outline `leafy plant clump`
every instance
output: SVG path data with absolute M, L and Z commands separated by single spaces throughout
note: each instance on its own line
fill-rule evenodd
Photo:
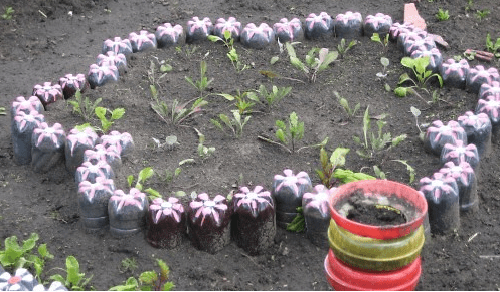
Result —
M 337 47 L 338 53 L 339 54 L 342 59 L 348 51 L 357 44 L 357 40 L 351 40 L 348 45 L 343 37 Z
M 476 13 L 476 17 L 477 17 L 479 21 L 481 21 L 487 17 L 490 13 L 490 10 L 486 9 L 482 10 L 477 10 Z
M 109 130 L 116 120 L 121 119 L 125 113 L 125 109 L 123 108 L 117 108 L 113 110 L 108 109 L 103 107 L 97 107 L 96 106 L 95 111 L 96 116 L 100 119 L 102 128 L 98 128 L 98 130 L 102 131 L 105 135 Z M 106 116 L 108 112 L 112 114 L 109 120 Z
M 61 282 L 62 284 L 70 290 L 77 291 L 89 290 L 87 286 L 94 276 L 92 274 L 89 278 L 85 278 L 85 273 L 80 273 L 78 260 L 73 256 L 68 256 L 66 259 L 66 269 L 56 268 L 66 272 L 66 278 L 59 274 L 52 275 L 50 278 L 52 280 Z
M 295 49 L 293 47 L 290 43 L 286 43 L 287 51 L 292 65 L 304 73 L 308 80 L 312 83 L 316 81 L 317 74 L 327 69 L 330 64 L 338 58 L 339 53 L 335 51 L 330 52 L 328 48 L 312 48 L 308 53 L 305 58 L 305 62 L 302 62 L 296 55 Z M 316 53 L 318 53 L 318 57 L 315 57 Z
M 380 44 L 381 44 L 384 53 L 386 52 L 388 47 L 389 41 L 389 34 L 386 34 L 384 38 L 380 38 L 380 35 L 377 33 L 373 33 L 371 37 L 371 40 Z
M 168 281 L 170 271 L 168 265 L 163 261 L 157 258 L 157 263 L 160 268 L 160 274 L 155 271 L 146 271 L 140 274 L 139 278 L 132 277 L 128 278 L 123 285 L 114 286 L 109 289 L 111 291 L 171 291 L 175 286 L 172 281 Z
M 205 139 L 205 135 L 201 133 L 198 129 L 194 128 L 197 133 L 199 140 L 197 150 L 197 152 L 200 158 L 202 158 L 202 160 L 206 160 L 208 158 L 215 152 L 215 148 L 213 147 L 207 147 L 204 145 Z
M 214 35 L 209 35 L 208 38 L 210 41 L 215 42 L 222 41 L 229 51 L 226 55 L 231 62 L 233 66 L 236 70 L 238 72 L 240 72 L 248 68 L 248 66 L 244 64 L 242 64 L 236 51 L 236 50 L 233 45 L 234 41 L 234 40 L 231 36 L 231 32 L 227 30 L 225 31 L 224 32 L 224 39 Z
M 348 102 L 346 98 L 340 96 L 338 92 L 336 91 L 334 91 L 334 95 L 336 96 L 339 103 L 342 107 L 348 116 L 348 120 L 352 120 L 356 113 L 359 109 L 360 107 L 360 103 L 358 103 L 352 108 L 350 107 Z
M 185 80 L 193 87 L 199 91 L 199 98 L 203 98 L 204 97 L 204 93 L 212 82 L 213 78 L 209 80 L 206 76 L 207 69 L 207 65 L 205 61 L 203 59 L 200 63 L 200 79 L 198 80 L 193 81 L 192 77 L 185 76 Z
M 255 102 L 252 102 L 248 100 L 248 96 L 249 92 L 242 92 L 242 93 L 238 90 L 236 90 L 236 94 L 234 95 L 229 94 L 225 93 L 222 93 L 216 94 L 223 97 L 229 101 L 235 101 L 235 105 L 240 115 L 241 115 L 253 112 L 251 108 L 255 105 Z
M 438 73 L 434 73 L 433 74 L 431 70 L 427 70 L 430 60 L 428 56 L 413 59 L 409 57 L 403 57 L 401 60 L 401 64 L 405 67 L 410 68 L 417 79 L 416 81 L 410 77 L 407 73 L 403 73 L 399 78 L 398 85 L 394 90 L 395 94 L 400 97 L 404 97 L 410 94 L 416 94 L 421 97 L 413 88 L 418 88 L 422 89 L 428 93 L 429 92 L 426 88 L 426 84 L 434 77 L 438 79 L 441 88 L 443 86 L 443 82 L 442 77 Z M 404 83 L 410 83 L 410 86 L 400 86 Z
M 500 58 L 500 38 L 497 38 L 495 42 L 493 43 L 490 33 L 487 34 L 486 42 L 486 46 L 487 50 L 495 55 L 495 57 Z
M 338 180 L 334 176 L 336 168 L 344 167 L 346 160 L 345 156 L 349 153 L 350 149 L 342 148 L 338 148 L 333 151 L 329 158 L 327 151 L 322 147 L 320 150 L 320 157 L 321 169 L 316 169 L 316 172 L 321 181 L 323 185 L 330 189 L 338 184 Z
M 372 159 L 379 152 L 384 150 L 388 150 L 395 147 L 407 137 L 407 134 L 402 134 L 393 138 L 390 132 L 383 133 L 383 127 L 388 123 L 383 119 L 387 116 L 385 114 L 378 117 L 377 124 L 377 132 L 371 130 L 371 121 L 369 113 L 369 105 L 365 111 L 363 119 L 363 140 L 357 136 L 353 136 L 354 141 L 362 146 L 362 150 L 355 151 L 360 157 Z
M 445 21 L 449 19 L 450 17 L 449 12 L 448 10 L 444 10 L 441 8 L 439 8 L 438 13 L 435 15 L 438 21 Z
M 223 124 L 231 130 L 236 138 L 239 138 L 242 134 L 243 128 L 247 122 L 248 122 L 251 117 L 250 115 L 246 115 L 242 120 L 242 118 L 238 110 L 231 110 L 233 117 L 231 118 L 226 115 L 221 113 L 218 117 L 223 123 Z M 214 119 L 210 119 L 210 122 L 216 126 L 219 129 L 224 132 L 224 128 L 223 126 L 218 120 Z
M 247 92 L 247 98 L 254 101 L 265 105 L 268 107 L 268 111 L 290 93 L 293 87 L 278 87 L 274 85 L 272 86 L 272 90 L 268 91 L 265 85 L 261 84 L 259 87 L 259 89 L 254 92 Z
M 139 173 L 137 177 L 137 181 L 134 187 L 140 191 L 143 191 L 143 187 L 144 188 L 143 184 L 148 180 L 155 174 L 154 170 L 150 167 L 147 167 L 142 169 Z M 144 190 L 144 192 L 148 194 L 150 199 L 152 200 L 156 198 L 160 198 L 162 197 L 159 193 L 159 192 L 151 188 L 147 188 L 149 189 Z M 133 175 L 128 175 L 127 180 L 129 188 L 132 188 L 135 179 Z
M 9 7 L 5 7 L 4 13 L 1 15 L 2 19 L 6 20 L 10 20 L 12 18 L 15 11 L 11 6 L 7 6 Z
M 82 99 L 80 91 L 79 90 L 75 92 L 75 100 L 70 100 L 66 101 L 72 106 L 72 112 L 81 116 L 84 120 L 88 122 L 93 118 L 95 114 L 95 110 L 101 102 L 103 98 L 98 98 L 94 101 L 92 102 L 87 95 L 84 100 Z

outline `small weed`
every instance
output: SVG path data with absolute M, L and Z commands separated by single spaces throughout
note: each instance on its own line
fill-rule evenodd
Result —
M 6 20 L 10 20 L 12 18 L 15 11 L 11 6 L 7 6 L 9 7 L 5 7 L 4 13 L 1 15 L 2 19 Z
M 112 110 L 102 107 L 97 107 L 96 106 L 95 111 L 96 116 L 100 119 L 102 128 L 98 129 L 104 133 L 104 134 L 108 133 L 109 130 L 116 120 L 122 118 L 125 113 L 125 109 L 123 108 L 117 108 L 111 111 Z M 106 116 L 108 112 L 112 114 L 111 115 L 109 121 Z
M 170 272 L 169 268 L 163 260 L 157 259 L 157 263 L 160 267 L 160 271 L 159 275 L 156 271 L 146 271 L 142 273 L 138 278 L 132 277 L 128 278 L 123 285 L 114 286 L 109 289 L 111 291 L 168 291 L 172 290 L 175 286 L 172 281 L 168 281 L 168 277 Z
M 315 82 L 318 73 L 327 69 L 330 64 L 337 59 L 339 53 L 335 51 L 330 52 L 327 48 L 312 48 L 306 56 L 304 64 L 297 56 L 293 47 L 290 43 L 286 43 L 287 51 L 292 65 L 303 72 L 311 83 Z M 316 53 L 318 53 L 318 57 L 315 57 Z
M 371 124 L 369 112 L 369 105 L 365 111 L 363 119 L 363 132 L 364 140 L 357 136 L 353 136 L 353 140 L 357 143 L 361 145 L 363 149 L 355 152 L 361 157 L 371 159 L 379 152 L 384 150 L 388 150 L 396 146 L 406 138 L 406 134 L 402 134 L 393 138 L 390 132 L 383 133 L 383 127 L 388 123 L 383 119 L 387 116 L 384 114 L 379 117 L 377 121 L 377 127 L 378 129 L 376 133 L 371 130 Z
M 131 272 L 133 272 L 138 268 L 136 259 L 132 257 L 133 258 L 126 258 L 121 261 L 121 263 L 120 272 L 124 273 L 128 271 Z
M 418 121 L 418 117 L 421 115 L 421 111 L 419 109 L 412 106 L 411 105 L 410 110 L 411 112 L 415 118 L 415 124 L 419 130 L 420 133 L 419 136 L 422 141 L 424 138 L 425 132 L 423 131 L 422 130 Z
M 345 156 L 349 153 L 350 149 L 342 148 L 338 148 L 334 150 L 328 159 L 328 154 L 326 150 L 322 147 L 320 150 L 320 161 L 322 169 L 321 170 L 317 169 L 316 172 L 321 181 L 321 183 L 329 189 L 337 185 L 338 181 L 334 177 L 335 170 L 340 167 L 344 167 L 345 163 Z
M 335 96 L 336 96 L 339 103 L 347 114 L 348 116 L 348 118 L 349 122 L 353 118 L 360 107 L 360 103 L 357 103 L 352 109 L 349 105 L 348 100 L 343 97 L 341 97 L 337 91 L 334 91 Z
M 406 166 L 407 171 L 409 175 L 409 184 L 412 184 L 414 182 L 415 178 L 415 173 L 416 175 L 414 168 L 407 163 L 407 161 L 403 160 L 392 160 L 390 161 L 398 162 Z
M 0 115 L 6 115 L 6 111 L 5 107 L 0 107 Z
M 388 59 L 385 57 L 381 57 L 380 60 L 381 65 L 382 63 L 383 69 L 382 71 L 377 73 L 376 75 L 379 79 L 384 81 L 384 88 L 387 92 L 391 91 L 391 89 L 389 85 L 386 81 L 387 73 L 387 68 L 389 64 L 389 59 Z
M 437 73 L 432 74 L 432 71 L 426 69 L 429 64 L 429 56 L 412 59 L 408 57 L 402 57 L 401 64 L 405 67 L 410 68 L 417 79 L 417 81 L 413 80 L 407 73 L 403 73 L 399 78 L 398 85 L 400 85 L 406 82 L 411 82 L 412 86 L 399 86 L 394 89 L 394 92 L 397 96 L 402 97 L 407 96 L 408 93 L 412 93 L 418 96 L 423 99 L 413 88 L 418 88 L 422 89 L 428 93 L 429 92 L 425 87 L 428 81 L 434 77 L 437 78 L 441 87 L 443 86 L 443 81 L 441 76 Z
M 161 143 L 159 139 L 153 137 L 151 138 L 155 141 L 157 149 L 165 148 L 169 150 L 174 150 L 176 146 L 180 144 L 178 141 L 177 136 L 173 135 L 169 136 L 168 135 L 165 139 L 165 142 Z
M 376 178 L 377 177 L 380 179 L 386 179 L 386 176 L 384 172 L 380 170 L 380 168 L 376 165 L 374 165 L 373 168 Z
M 181 54 L 183 53 L 183 49 L 184 47 L 184 52 L 185 56 L 189 58 L 190 57 L 197 51 L 199 47 L 196 45 L 187 45 L 183 46 L 179 46 L 175 47 L 175 49 L 177 53 Z
M 224 114 L 219 114 L 219 118 L 223 123 L 225 125 L 232 130 L 233 133 L 236 138 L 240 137 L 242 134 L 243 128 L 244 126 L 248 121 L 251 117 L 250 115 L 246 115 L 242 120 L 242 118 L 238 110 L 232 110 L 233 117 L 231 118 Z M 218 120 L 214 119 L 210 119 L 211 123 L 213 124 L 219 129 L 224 132 L 224 128 L 220 122 Z
M 80 91 L 75 92 L 75 100 L 70 100 L 66 101 L 72 106 L 72 112 L 77 114 L 82 117 L 85 121 L 89 121 L 93 118 L 95 114 L 95 110 L 102 100 L 102 98 L 98 98 L 93 102 L 88 98 L 90 97 L 85 97 L 85 100 L 82 100 Z
M 237 108 L 237 110 L 240 115 L 247 114 L 252 112 L 251 108 L 255 105 L 255 103 L 248 100 L 247 97 L 249 93 L 250 92 L 243 92 L 241 93 L 238 89 L 236 93 L 237 94 L 233 95 L 232 95 L 224 93 L 216 94 L 223 97 L 229 101 L 235 101 L 235 105 Z
M 276 132 L 276 136 L 280 142 L 285 145 L 291 143 L 291 152 L 294 152 L 296 143 L 303 138 L 304 132 L 304 122 L 300 122 L 298 117 L 296 113 L 292 112 L 290 115 L 288 123 L 288 128 L 284 121 L 280 120 L 275 121 L 278 128 Z
M 77 260 L 74 256 L 68 256 L 66 259 L 66 269 L 56 268 L 62 270 L 66 272 L 66 278 L 65 278 L 59 274 L 52 275 L 50 278 L 52 280 L 61 282 L 66 287 L 70 290 L 78 291 L 89 290 L 87 287 L 93 276 L 88 277 L 90 278 L 85 278 L 85 273 L 80 273 L 79 268 L 79 264 Z
M 444 10 L 441 8 L 439 8 L 438 13 L 435 15 L 438 21 L 445 21 L 449 19 L 450 17 L 449 12 L 448 10 Z
M 256 92 L 247 92 L 247 98 L 254 101 L 267 105 L 269 112 L 274 105 L 275 105 L 290 93 L 293 87 L 282 87 L 280 88 L 274 85 L 273 86 L 271 91 L 268 91 L 266 87 L 262 83 L 259 88 Z M 258 95 L 260 95 L 260 99 Z
M 377 33 L 373 33 L 372 37 L 371 35 L 371 40 L 378 43 L 382 45 L 383 51 L 384 53 L 388 51 L 387 50 L 389 42 L 389 34 L 386 34 L 384 38 L 380 38 L 380 35 Z
M 229 50 L 227 54 L 226 54 L 233 66 L 236 70 L 238 72 L 240 72 L 248 68 L 248 66 L 240 62 L 239 57 L 233 45 L 234 41 L 234 40 L 231 36 L 231 32 L 226 30 L 224 33 L 224 39 L 214 35 L 209 35 L 208 38 L 210 41 L 215 42 L 220 41 L 224 43 L 224 44 L 228 49 Z
M 179 176 L 182 171 L 181 165 L 182 166 L 186 164 L 190 164 L 195 163 L 195 160 L 193 159 L 184 159 L 178 163 L 178 167 L 172 172 L 171 170 L 167 169 L 164 171 L 164 175 L 159 178 L 167 185 L 171 183 L 175 178 Z
M 467 0 L 467 5 L 466 3 L 465 9 L 464 7 L 466 13 L 470 11 L 472 11 L 474 4 L 473 0 Z
M 490 10 L 486 9 L 482 10 L 477 10 L 476 12 L 476 16 L 480 22 L 481 21 L 483 20 L 490 14 Z
M 497 38 L 494 44 L 493 42 L 490 33 L 487 34 L 486 42 L 486 46 L 487 50 L 495 55 L 495 57 L 500 58 L 500 51 L 499 53 L 500 47 L 500 38 Z
M 199 140 L 197 150 L 198 155 L 203 159 L 201 160 L 205 160 L 208 158 L 215 152 L 215 148 L 213 147 L 208 147 L 204 146 L 205 138 L 205 137 L 198 129 L 194 128 L 197 133 Z
M 348 51 L 357 44 L 357 41 L 355 40 L 351 40 L 346 46 L 346 42 L 344 38 L 343 37 L 337 47 L 338 54 L 339 54 L 342 59 Z
M 213 80 L 213 78 L 209 80 L 206 76 L 207 69 L 207 65 L 205 61 L 203 59 L 200 63 L 200 79 L 198 80 L 193 81 L 192 77 L 185 76 L 185 80 L 193 87 L 198 90 L 200 95 L 198 96 L 203 99 L 204 93 Z

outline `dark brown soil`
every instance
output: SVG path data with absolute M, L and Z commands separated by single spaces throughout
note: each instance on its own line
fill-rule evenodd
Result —
M 310 148 L 291 154 L 282 148 L 259 140 L 258 135 L 274 136 L 276 119 L 285 120 L 293 110 L 305 124 L 305 138 L 297 143 L 298 148 L 318 143 L 326 137 L 330 138 L 326 148 L 330 152 L 338 147 L 351 148 L 345 168 L 374 175 L 372 166 L 377 165 L 389 179 L 409 184 L 416 189 L 420 179 L 439 170 L 439 158 L 425 152 L 409 106 L 415 106 L 423 111 L 418 123 L 429 123 L 437 119 L 448 121 L 476 107 L 477 95 L 463 90 L 446 87 L 440 90 L 438 103 L 430 103 L 432 96 L 422 91 L 423 100 L 414 96 L 399 98 L 385 90 L 376 73 L 381 71 L 380 56 L 386 56 L 390 61 L 387 83 L 394 88 L 400 75 L 405 72 L 399 62 L 402 55 L 392 43 L 386 50 L 364 36 L 352 50 L 319 75 L 315 83 L 303 83 L 286 79 L 271 80 L 260 74 L 259 70 L 270 70 L 284 77 L 306 80 L 301 73 L 292 67 L 276 45 L 263 50 L 251 50 L 235 44 L 241 61 L 250 67 L 238 74 L 227 59 L 222 44 L 204 43 L 136 54 L 129 58 L 127 70 L 117 83 L 103 86 L 84 94 L 93 100 L 103 97 L 102 105 L 111 109 L 122 107 L 127 110 L 124 118 L 116 122 L 111 129 L 131 132 L 137 149 L 117 174 L 116 186 L 127 190 L 126 176 L 137 174 L 143 167 L 152 167 L 159 174 L 145 185 L 157 190 L 166 197 L 177 191 L 227 195 L 243 185 L 262 185 L 269 190 L 274 175 L 286 168 L 308 172 L 315 184 L 321 183 L 314 172 L 319 166 L 319 150 Z M 310 244 L 305 235 L 279 229 L 274 245 L 265 255 L 249 256 L 233 242 L 215 255 L 196 250 L 186 238 L 181 246 L 172 250 L 155 249 L 149 245 L 142 233 L 122 241 L 106 233 L 98 235 L 84 233 L 79 225 L 74 179 L 61 165 L 48 174 L 35 174 L 29 166 L 15 166 L 10 135 L 10 104 L 17 95 L 30 96 L 34 85 L 49 81 L 55 82 L 66 73 L 86 73 L 100 52 L 103 40 L 117 36 L 126 38 L 130 32 L 145 29 L 153 32 L 157 26 L 165 22 L 184 24 L 193 16 L 216 18 L 234 16 L 244 24 L 251 22 L 273 24 L 283 17 L 304 19 L 309 13 L 325 11 L 333 16 L 350 10 L 358 11 L 364 16 L 380 12 L 391 15 L 394 21 L 402 22 L 404 1 L 396 0 L 367 1 L 237 0 L 196 1 L 190 0 L 1 0 L 0 11 L 11 5 L 15 11 L 12 20 L 0 20 L 0 107 L 7 108 L 7 115 L 0 117 L 0 242 L 13 234 L 24 240 L 34 231 L 56 257 L 48 263 L 43 275 L 46 279 L 57 271 L 51 268 L 63 267 L 66 256 L 73 255 L 79 260 L 81 271 L 94 276 L 91 285 L 98 290 L 105 290 L 145 271 L 155 268 L 154 259 L 162 258 L 171 267 L 171 279 L 179 290 L 329 290 L 323 271 L 323 261 L 328 251 Z M 499 144 L 494 144 L 492 156 L 481 162 L 478 187 L 480 212 L 462 215 L 460 228 L 451 236 L 434 236 L 423 250 L 423 273 L 417 290 L 499 290 L 500 248 L 499 154 Z M 199 94 L 185 82 L 185 75 L 198 80 L 200 60 L 205 60 L 208 67 L 207 77 L 215 79 L 206 94 L 254 90 L 261 85 L 292 86 L 292 93 L 272 109 L 257 105 L 241 137 L 235 138 L 228 128 L 224 134 L 209 122 L 220 113 L 230 114 L 235 105 L 216 95 L 207 95 L 208 103 L 203 112 L 177 125 L 162 121 L 150 106 L 148 71 L 152 62 L 168 62 L 174 69 L 164 77 L 156 80 L 161 99 L 169 105 L 176 99 L 184 103 Z M 484 50 L 487 33 L 500 38 L 500 6 L 496 0 L 475 0 L 473 10 L 466 11 L 467 0 L 421 0 L 416 6 L 428 24 L 428 31 L 442 36 L 451 44 L 448 51 L 441 50 L 446 58 L 461 54 L 468 48 Z M 370 159 L 363 159 L 354 153 L 361 148 L 352 139 L 353 135 L 362 136 L 362 114 L 368 105 L 372 116 L 389 114 L 384 131 L 396 135 L 406 133 L 409 137 L 395 148 L 377 153 Z M 58 101 L 44 114 L 49 124 L 60 122 L 67 131 L 84 120 L 71 112 L 70 104 Z M 296 46 L 297 55 L 302 57 L 313 47 L 336 48 L 340 41 L 333 39 L 318 41 L 305 41 Z M 198 138 L 194 127 L 206 136 L 205 146 L 216 148 L 212 157 L 203 160 L 197 153 Z M 349 119 L 335 97 L 335 91 L 347 99 L 352 108 L 358 101 L 362 106 L 354 118 Z M 173 151 L 154 147 L 153 137 L 161 140 L 170 135 L 176 135 L 180 143 Z M 169 183 L 161 179 L 166 170 L 173 171 L 181 160 L 192 158 L 196 163 L 182 166 L 182 173 Z M 139 265 L 135 271 L 120 272 L 121 260 L 134 257 Z M 405 160 L 416 170 L 416 180 L 410 184 L 406 167 L 393 160 Z M 450 12 L 450 21 L 438 22 L 434 16 L 440 7 Z M 481 21 L 475 15 L 477 9 L 488 9 L 491 13 Z M 498 60 L 488 64 L 473 60 L 470 65 L 499 66 Z M 280 55 L 280 62 L 270 66 L 271 56 Z M 429 86 L 431 92 L 438 88 L 434 84 Z
M 372 204 L 369 204 L 363 201 L 364 197 L 363 193 L 360 191 L 358 191 L 349 196 L 348 203 L 353 207 L 348 213 L 346 217 L 351 220 L 360 223 L 376 226 L 398 225 L 406 223 L 405 215 L 398 210 L 389 206 L 384 206 Z

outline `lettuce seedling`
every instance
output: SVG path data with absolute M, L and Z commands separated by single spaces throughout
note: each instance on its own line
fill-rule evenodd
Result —
M 305 231 L 305 218 L 303 215 L 303 207 L 296 207 L 297 215 L 292 221 L 293 222 L 288 223 L 286 228 L 288 232 L 289 231 L 300 233 Z
M 108 290 L 112 291 L 171 291 L 175 286 L 172 281 L 168 281 L 169 274 L 170 272 L 169 268 L 163 260 L 157 259 L 157 263 L 160 267 L 160 271 L 159 276 L 156 271 L 145 271 L 139 276 L 138 280 L 134 277 L 128 278 L 123 285 L 114 286 Z
M 116 120 L 122 118 L 125 113 L 125 109 L 123 108 L 117 108 L 112 111 L 106 108 L 102 107 L 97 107 L 96 106 L 95 111 L 96 116 L 100 119 L 102 128 L 98 129 L 100 130 L 105 134 L 107 133 Z M 111 118 L 108 120 L 106 116 L 109 111 L 111 114 Z
M 400 85 L 406 82 L 409 82 L 413 85 L 407 86 L 399 86 L 394 89 L 395 94 L 400 97 L 405 97 L 408 93 L 412 93 L 416 94 L 421 97 L 413 88 L 420 88 L 427 92 L 429 92 L 425 87 L 427 83 L 431 78 L 436 77 L 438 80 L 441 88 L 443 85 L 443 80 L 441 76 L 437 73 L 432 73 L 432 71 L 427 69 L 427 67 L 430 63 L 430 59 L 428 56 L 416 58 L 404 57 L 401 60 L 401 64 L 405 67 L 410 68 L 417 79 L 416 81 L 410 77 L 407 73 L 403 73 L 399 78 L 398 85 Z
M 490 33 L 487 34 L 486 42 L 486 46 L 487 50 L 495 55 L 495 57 L 500 58 L 500 51 L 499 53 L 500 45 L 500 38 L 497 38 L 494 44 L 493 42 Z
M 273 84 L 272 90 L 268 91 L 266 87 L 262 83 L 257 91 L 253 92 L 247 92 L 247 98 L 254 101 L 267 105 L 269 112 L 272 107 L 280 101 L 290 93 L 293 87 L 283 87 L 279 88 Z M 262 101 L 257 94 L 257 93 L 264 99 Z
M 52 280 L 61 282 L 66 287 L 70 290 L 78 291 L 89 290 L 87 286 L 93 277 L 93 274 L 89 278 L 85 278 L 85 273 L 80 273 L 79 268 L 79 264 L 77 260 L 74 256 L 68 256 L 66 259 L 66 269 L 56 268 L 66 272 L 66 278 L 65 278 L 59 274 L 52 275 L 50 278 Z

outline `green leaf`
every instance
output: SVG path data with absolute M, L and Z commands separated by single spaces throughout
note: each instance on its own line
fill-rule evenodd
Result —
M 281 128 L 276 131 L 276 137 L 283 143 L 287 143 L 285 135 L 283 130 Z
M 151 167 L 147 167 L 143 169 L 139 172 L 138 179 L 138 183 L 142 183 L 146 181 L 146 180 L 150 178 L 154 175 L 154 171 Z
M 151 188 L 149 188 L 144 191 L 151 196 L 149 197 L 154 199 L 158 198 L 162 198 L 162 196 L 158 191 Z
M 164 64 L 160 66 L 160 72 L 162 72 L 163 73 L 172 71 L 173 67 L 169 64 Z
M 68 282 L 74 286 L 78 286 L 78 285 L 81 280 L 81 278 L 86 274 L 80 274 L 79 271 L 79 264 L 75 257 L 71 256 L 67 256 L 66 261 L 67 281 Z
M 207 36 L 208 40 L 213 41 L 211 42 L 223 41 L 220 37 L 213 35 L 209 35 Z
M 61 275 L 57 274 L 55 275 L 53 275 L 49 277 L 49 279 L 54 281 L 58 281 L 64 284 L 65 282 L 65 280 Z M 66 284 L 65 286 L 67 286 Z
M 39 238 L 38 234 L 34 233 L 33 232 L 27 240 L 23 241 L 23 245 L 22 249 L 24 252 L 28 252 L 32 250 L 35 246 Z
M 273 56 L 271 59 L 270 64 L 272 65 L 279 61 L 280 57 L 279 59 L 279 56 Z
M 217 93 L 219 94 L 215 94 L 221 96 L 228 100 L 228 101 L 232 101 L 236 98 L 235 97 L 229 94 L 223 93 Z
M 421 111 L 419 109 L 412 106 L 411 105 L 410 110 L 415 117 L 417 117 L 421 115 Z
M 95 113 L 98 118 L 102 121 L 103 120 L 107 120 L 106 115 L 107 109 L 103 107 L 96 107 L 95 109 Z
M 336 148 L 332 154 L 330 158 L 330 162 L 331 162 L 334 168 L 339 167 L 343 167 L 345 164 L 346 160 L 345 158 L 348 153 L 349 153 L 350 149 L 344 148 Z
M 381 57 L 380 61 L 383 66 L 386 67 L 389 65 L 389 59 L 385 57 Z
M 286 124 L 281 120 L 276 120 L 276 126 L 280 129 L 284 131 L 285 129 L 286 131 Z
M 174 282 L 167 282 L 163 285 L 162 290 L 163 291 L 170 291 L 176 286 L 172 283 Z
M 286 45 L 286 48 L 288 53 L 291 59 L 291 57 L 296 57 L 296 54 L 294 49 L 292 45 L 293 44 L 291 44 L 287 42 L 285 45 Z
M 338 58 L 338 52 L 336 51 L 335 51 L 328 53 L 325 57 L 325 58 L 321 63 L 318 69 L 318 72 L 321 71 L 325 70 L 330 64 Z
M 298 69 L 303 71 L 307 73 L 309 72 L 309 69 L 296 57 L 294 57 L 290 56 L 290 61 L 292 65 Z
M 43 259 L 53 259 L 54 257 L 47 249 L 46 244 L 41 244 L 38 248 L 38 252 Z
M 381 42 L 381 41 L 380 37 L 378 33 L 373 33 L 371 37 L 371 40 L 375 42 Z
M 110 288 L 109 291 L 134 291 L 138 288 L 139 284 L 137 281 L 134 277 L 131 277 L 127 279 L 125 285 L 121 285 L 115 286 Z
M 386 179 L 386 177 L 385 173 L 380 170 L 378 166 L 374 165 L 373 168 L 375 175 L 381 179 Z
M 408 87 L 397 87 L 394 89 L 394 93 L 399 97 L 406 97 L 408 92 Z
M 181 166 L 185 164 L 190 164 L 195 163 L 195 160 L 193 159 L 185 159 L 181 161 L 180 161 L 178 165 Z
M 117 108 L 113 110 L 111 118 L 113 120 L 117 120 L 121 118 L 125 113 L 125 109 L 123 108 Z
M 408 68 L 413 69 L 415 63 L 414 60 L 416 60 L 409 57 L 403 57 L 400 62 L 402 65 Z
M 392 139 L 392 146 L 394 147 L 396 146 L 401 142 L 406 139 L 407 135 L 406 134 L 402 134 Z
M 156 272 L 154 271 L 146 271 L 142 273 L 141 274 L 139 277 L 139 281 L 146 284 L 152 285 L 158 278 L 158 276 Z
M 129 175 L 127 178 L 127 180 L 129 188 L 132 187 L 133 181 L 134 181 L 134 177 L 133 175 Z

